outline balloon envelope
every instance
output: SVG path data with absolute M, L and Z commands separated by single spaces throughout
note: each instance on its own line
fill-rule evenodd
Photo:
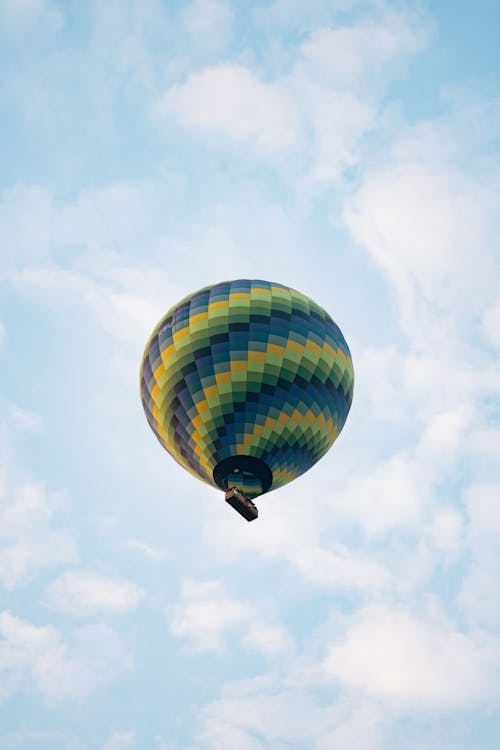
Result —
M 204 288 L 187 297 L 169 310 L 155 328 L 146 346 L 141 367 L 141 387 L 142 401 L 149 424 L 160 442 L 179 464 L 201 480 L 223 489 L 235 487 L 251 498 L 282 486 L 305 472 L 328 451 L 343 427 L 352 401 L 354 374 L 349 348 L 339 328 L 322 308 L 300 292 L 283 285 L 259 280 L 234 280 Z

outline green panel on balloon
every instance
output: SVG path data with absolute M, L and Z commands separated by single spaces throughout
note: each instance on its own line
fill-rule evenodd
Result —
M 157 325 L 147 344 L 141 365 L 141 396 L 146 416 L 159 441 L 180 464 L 201 480 L 224 489 L 235 487 L 250 498 L 284 485 L 305 472 L 327 452 L 343 427 L 352 401 L 354 374 L 349 348 L 339 328 L 321 307 L 301 293 L 282 285 L 258 280 L 235 280 L 205 288 L 189 296 L 170 309 Z

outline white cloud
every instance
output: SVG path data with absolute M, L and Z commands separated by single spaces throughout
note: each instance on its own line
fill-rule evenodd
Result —
M 0 401 L 0 446 L 2 457 L 0 464 L 0 584 L 11 590 L 36 578 L 42 571 L 62 564 L 76 562 L 76 547 L 73 535 L 62 519 L 68 502 L 63 492 L 48 492 L 43 482 L 33 479 L 19 463 L 17 456 L 17 440 L 30 434 L 39 432 L 43 426 L 39 416 L 12 403 Z
M 287 562 L 302 579 L 320 588 L 354 590 L 358 593 L 380 590 L 390 584 L 392 576 L 377 552 L 369 554 L 363 549 L 356 549 L 339 541 L 339 531 L 337 525 L 330 522 L 333 508 L 331 487 L 328 483 L 323 487 L 316 486 L 313 511 L 309 490 L 302 484 L 301 489 L 289 487 L 286 491 L 286 507 L 282 506 L 285 499 L 282 490 L 280 503 L 278 495 L 263 498 L 260 506 L 261 516 L 258 529 L 250 532 L 222 507 L 219 518 L 212 516 L 206 541 L 213 553 L 227 559 L 242 559 L 250 554 L 263 561 L 277 560 Z
M 301 47 L 302 65 L 309 67 L 308 74 L 313 74 L 317 80 L 325 79 L 336 86 L 343 84 L 349 87 L 365 87 L 369 81 L 378 81 L 381 73 L 383 79 L 394 77 L 403 73 L 402 69 L 397 73 L 388 66 L 397 59 L 401 65 L 412 56 L 422 49 L 426 41 L 427 33 L 422 24 L 422 18 L 395 12 L 387 12 L 381 18 L 359 22 L 349 26 L 334 25 L 333 28 L 316 29 Z
M 500 197 L 496 176 L 482 169 L 476 126 L 464 126 L 463 111 L 453 111 L 441 119 L 398 131 L 396 139 L 367 167 L 352 195 L 346 199 L 343 216 L 354 239 L 362 245 L 382 272 L 396 296 L 401 326 L 406 339 L 401 346 L 371 350 L 358 361 L 358 380 L 369 384 L 361 390 L 365 418 L 374 422 L 373 435 L 397 428 L 405 451 L 385 440 L 387 448 L 370 452 L 366 477 L 348 479 L 347 490 L 338 501 L 339 513 L 354 520 L 369 535 L 407 530 L 420 540 L 419 547 L 430 571 L 445 556 L 447 564 L 464 557 L 467 534 L 460 504 L 460 483 L 468 473 L 493 479 L 497 454 L 495 430 L 486 403 L 499 397 L 500 385 L 496 363 L 484 345 L 484 332 L 494 344 L 494 326 L 499 269 L 495 245 L 498 234 L 498 206 Z
M 205 582 L 185 581 L 182 588 L 181 603 L 176 606 L 170 621 L 170 630 L 175 636 L 189 638 L 200 650 L 220 648 L 228 632 L 241 625 L 252 616 L 252 607 L 247 603 L 228 596 L 224 590 L 222 584 L 215 582 Z
M 70 570 L 65 572 L 48 586 L 48 596 L 47 603 L 49 607 L 77 617 L 86 617 L 96 615 L 119 615 L 136 608 L 143 597 L 143 592 L 136 584 L 126 581 L 114 579 L 100 574 L 89 571 Z
M 128 730 L 130 731 L 114 731 L 111 736 L 98 750 L 122 750 L 125 748 L 134 747 L 136 743 L 136 737 L 135 732 Z
M 76 562 L 76 549 L 73 536 L 67 528 L 57 528 L 56 524 L 57 512 L 61 505 L 60 496 L 47 494 L 41 483 L 24 483 L 12 487 L 9 481 L 7 492 L 7 498 L 3 503 L 0 512 L 0 580 L 7 589 L 12 589 L 33 579 L 44 569 L 54 567 L 62 564 Z
M 312 507 L 310 491 L 299 492 L 294 488 L 286 488 L 285 509 L 277 496 L 262 499 L 261 507 L 262 527 L 253 534 L 246 533 L 226 518 L 212 525 L 210 539 L 214 552 L 228 559 L 237 559 L 243 564 L 243 556 L 251 553 L 254 565 L 258 563 L 264 567 L 272 560 L 287 564 L 291 574 L 303 584 L 369 600 L 386 592 L 413 591 L 429 579 L 439 556 L 433 535 L 427 528 L 433 517 L 429 510 L 429 499 L 411 487 L 411 495 L 408 499 L 405 494 L 408 484 L 406 478 L 396 487 L 398 467 L 394 478 L 389 472 L 385 477 L 387 484 L 377 475 L 379 495 L 375 491 L 377 481 L 370 482 L 360 475 L 356 461 L 354 468 L 346 470 L 338 466 L 329 472 L 327 468 L 314 481 L 314 503 Z M 350 483 L 353 474 L 360 478 Z
M 213 67 L 190 75 L 185 84 L 173 86 L 162 97 L 160 108 L 164 115 L 173 114 L 184 124 L 233 139 L 237 143 L 252 143 L 259 150 L 268 153 L 292 147 L 296 142 L 300 125 L 294 105 L 288 92 L 278 85 L 265 83 L 250 71 L 240 66 L 227 64 Z
M 494 250 L 498 227 L 499 194 L 495 179 L 483 175 L 479 167 L 475 170 L 466 158 L 467 140 L 461 133 L 457 133 L 451 117 L 445 124 L 438 122 L 422 130 L 418 126 L 401 135 L 384 160 L 367 169 L 356 192 L 345 204 L 344 219 L 355 240 L 365 247 L 397 292 L 404 329 L 415 349 L 432 352 L 436 358 L 441 348 L 445 356 L 458 355 L 454 350 L 466 320 L 481 315 L 496 292 L 498 273 Z M 459 159 L 455 152 L 461 149 L 464 155 Z M 414 145 L 419 134 L 420 142 Z
M 331 702 L 327 700 L 317 700 L 313 692 L 289 685 L 287 679 L 276 676 L 267 675 L 226 684 L 221 696 L 199 711 L 194 746 L 204 750 L 215 750 L 228 747 L 236 747 L 248 750 L 264 750 L 270 747 L 277 748 L 292 746 L 314 750 L 328 750 L 334 747 L 355 748 L 359 750 L 375 750 L 381 746 L 384 718 L 379 707 L 367 701 L 361 701 L 356 704 L 339 699 Z
M 51 267 L 41 268 L 34 267 L 10 274 L 9 279 L 12 286 L 29 292 L 56 309 L 63 309 L 77 317 L 83 307 L 92 314 L 97 322 L 118 341 L 136 344 L 138 351 L 142 347 L 153 327 L 164 311 L 164 307 L 155 300 L 153 289 L 147 294 L 147 272 L 142 273 L 138 268 L 134 271 L 138 288 L 131 289 L 131 278 L 122 286 L 120 279 L 125 269 L 118 271 L 115 283 L 104 280 L 94 280 L 90 273 Z
M 358 240 L 369 247 L 377 261 L 395 283 L 402 286 L 407 280 L 415 279 L 420 285 L 424 294 L 429 294 L 451 273 L 454 280 L 457 261 L 472 271 L 473 251 L 483 253 L 482 238 L 476 231 L 481 228 L 483 217 L 484 187 L 464 180 L 463 176 L 441 166 L 433 164 L 400 162 L 392 167 L 383 168 L 368 176 L 346 214 L 346 220 Z M 449 290 L 443 286 L 444 301 L 451 302 L 447 298 Z
M 475 411 L 470 405 L 463 403 L 449 409 L 441 410 L 434 414 L 429 414 L 415 450 L 415 459 L 422 464 L 422 469 L 426 467 L 429 476 L 434 477 L 438 474 L 442 478 L 449 469 L 455 468 L 456 464 L 467 450 L 464 445 L 466 436 L 470 431 L 475 419 Z
M 187 639 L 196 650 L 218 650 L 226 643 L 227 637 L 237 634 L 242 644 L 248 648 L 270 656 L 287 649 L 290 644 L 288 636 L 282 626 L 274 622 L 261 608 L 252 603 L 230 596 L 221 583 L 214 581 L 199 582 L 185 579 L 182 588 L 181 601 L 175 606 L 169 620 L 170 631 L 173 635 Z
M 297 58 L 289 72 L 269 81 L 244 66 L 232 64 L 217 65 L 191 74 L 184 83 L 172 86 L 161 97 L 157 109 L 166 118 L 176 117 L 179 122 L 203 133 L 216 136 L 250 148 L 255 152 L 296 164 L 308 164 L 307 180 L 315 182 L 336 179 L 343 168 L 357 162 L 358 140 L 375 124 L 381 101 L 381 94 L 390 79 L 401 74 L 405 62 L 425 45 L 427 34 L 421 19 L 394 13 L 388 13 L 375 21 L 315 30 L 302 45 Z M 301 169 L 301 183 L 305 175 Z
M 197 715 L 192 746 L 205 750 L 233 746 L 255 750 L 292 745 L 320 750 L 341 747 L 378 750 L 395 741 L 393 731 L 397 721 L 406 715 L 417 726 L 423 721 L 428 724 L 430 715 L 446 714 L 455 709 L 476 711 L 479 704 L 487 709 L 496 705 L 500 659 L 499 642 L 479 631 L 462 633 L 440 613 L 436 603 L 430 601 L 429 612 L 417 616 L 401 605 L 373 604 L 348 616 L 333 614 L 329 624 L 322 624 L 314 639 L 308 641 L 308 650 L 287 660 L 284 674 L 268 674 L 225 684 L 219 697 L 202 708 Z M 319 659 L 311 655 L 311 646 L 327 656 Z M 332 629 L 338 633 L 331 638 Z
M 398 710 L 435 710 L 470 706 L 485 700 L 495 684 L 500 658 L 498 645 L 456 630 L 453 626 L 439 618 L 427 618 L 416 616 L 401 607 L 374 605 L 355 614 L 343 639 L 337 641 L 330 646 L 324 665 L 325 673 L 347 690 L 358 691 L 386 702 Z
M 420 474 L 419 467 L 415 465 L 410 457 L 403 454 L 395 454 L 385 461 L 379 463 L 367 473 L 367 477 L 355 477 L 350 485 L 340 491 L 338 501 L 340 512 L 354 518 L 368 536 L 377 536 L 393 529 L 414 529 L 419 527 L 424 520 L 425 512 L 430 501 L 430 491 L 427 479 Z
M 65 640 L 59 631 L 51 626 L 38 626 L 4 611 L 0 615 L 0 673 L 2 677 L 0 695 L 3 700 L 19 690 L 38 693 L 48 704 L 57 704 L 67 700 L 81 701 L 102 684 L 106 684 L 131 667 L 132 662 L 128 650 L 112 629 L 102 626 L 89 626 L 76 630 L 70 639 Z
M 465 404 L 434 413 L 427 402 L 427 414 L 418 414 L 418 400 L 405 380 L 404 372 L 399 371 L 400 392 L 395 396 L 396 402 L 392 407 L 398 419 L 401 412 L 411 404 L 411 424 L 403 423 L 402 427 L 408 429 L 411 448 L 405 451 L 393 452 L 386 460 L 377 456 L 375 461 L 365 462 L 365 468 L 362 476 L 354 472 L 347 473 L 335 499 L 336 515 L 352 521 L 369 537 L 377 537 L 393 531 L 401 531 L 421 536 L 424 524 L 431 523 L 436 526 L 430 534 L 438 548 L 445 538 L 439 536 L 438 528 L 447 535 L 449 545 L 460 540 L 460 516 L 451 509 L 439 508 L 439 485 L 458 468 L 469 451 L 466 440 L 474 421 L 474 410 Z M 378 397 L 385 387 L 379 383 L 375 388 L 373 409 L 376 414 Z M 370 411 L 366 411 L 366 417 L 370 418 Z M 383 416 L 379 414 L 379 421 L 383 421 Z M 389 425 L 393 418 L 390 414 Z
M 457 122 L 452 119 L 419 126 L 400 136 L 389 154 L 367 170 L 354 196 L 347 201 L 344 217 L 355 239 L 365 246 L 397 294 L 403 330 L 407 337 L 407 353 L 382 350 L 362 360 L 357 374 L 375 383 L 373 394 L 363 394 L 373 418 L 405 429 L 408 448 L 403 457 L 409 483 L 406 493 L 400 482 L 401 503 L 385 506 L 383 500 L 398 490 L 390 471 L 385 478 L 388 491 L 374 479 L 385 479 L 383 470 L 396 462 L 396 454 L 370 469 L 367 479 L 355 479 L 349 488 L 350 503 L 340 502 L 340 514 L 346 509 L 370 534 L 394 523 L 394 530 L 405 526 L 421 539 L 419 546 L 431 567 L 444 558 L 449 563 L 465 556 L 468 547 L 474 554 L 458 601 L 475 623 L 493 622 L 497 616 L 491 604 L 491 579 L 495 563 L 486 538 L 497 537 L 491 498 L 499 493 L 493 483 L 487 488 L 476 487 L 465 495 L 468 526 L 458 505 L 460 488 L 443 489 L 444 483 L 467 474 L 494 480 L 499 443 L 485 403 L 497 397 L 500 391 L 496 364 L 483 347 L 477 320 L 483 320 L 483 331 L 493 344 L 498 266 L 494 243 L 498 232 L 498 189 L 496 178 L 484 173 Z M 482 530 L 481 513 L 492 513 L 489 531 Z M 388 402 L 390 410 L 388 420 L 379 405 Z M 378 517 L 375 499 L 378 490 L 382 499 Z M 446 492 L 449 504 L 437 501 Z

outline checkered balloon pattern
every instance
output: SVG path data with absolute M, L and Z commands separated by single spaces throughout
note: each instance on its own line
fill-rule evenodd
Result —
M 284 485 L 305 472 L 328 451 L 344 425 L 352 402 L 354 375 L 349 348 L 339 328 L 322 308 L 303 294 L 280 284 L 257 280 L 235 280 L 214 285 L 192 294 L 170 309 L 157 325 L 146 346 L 141 367 L 141 388 L 142 402 L 149 424 L 160 442 L 176 461 L 198 478 L 213 486 L 237 488 L 250 498 Z M 221 464 L 229 467 L 222 484 L 214 478 L 214 472 Z M 264 466 L 270 478 L 264 486 L 261 473 L 254 471 L 254 464 Z M 241 458 L 241 467 L 235 457 Z

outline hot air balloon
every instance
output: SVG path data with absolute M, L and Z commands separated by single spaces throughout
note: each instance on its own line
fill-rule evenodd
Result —
M 344 425 L 352 402 L 354 375 L 350 351 L 340 330 L 326 311 L 305 295 L 279 283 L 242 279 L 215 284 L 193 293 L 171 308 L 161 319 L 148 340 L 142 360 L 140 377 L 142 402 L 148 422 L 159 441 L 178 463 L 199 479 L 224 491 L 226 500 L 249 521 L 257 518 L 256 497 L 283 486 L 308 470 L 329 450 Z

